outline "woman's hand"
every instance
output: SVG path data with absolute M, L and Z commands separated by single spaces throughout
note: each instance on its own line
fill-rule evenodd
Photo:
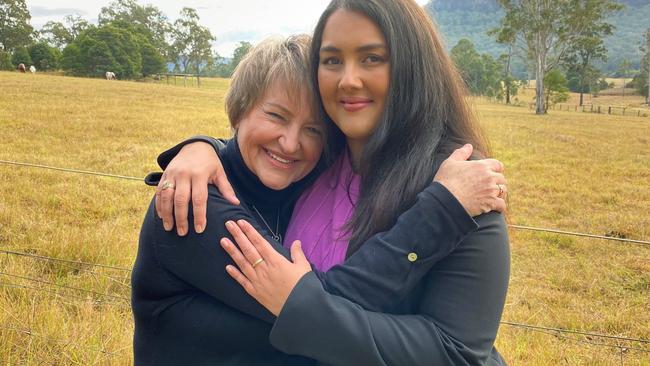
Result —
M 295 241 L 290 249 L 293 263 L 274 250 L 270 244 L 245 220 L 240 220 L 236 223 L 232 221 L 226 222 L 226 227 L 236 241 L 239 248 L 232 243 L 228 238 L 221 238 L 221 245 L 232 258 L 239 269 L 231 265 L 226 266 L 227 272 L 243 287 L 245 291 L 276 316 L 279 315 L 291 292 L 301 278 L 307 273 L 311 271 L 311 267 L 303 252 L 299 241 Z
M 206 209 L 208 194 L 207 184 L 213 184 L 218 188 L 226 200 L 237 205 L 239 202 L 225 174 L 221 161 L 211 145 L 203 142 L 194 142 L 183 147 L 169 164 L 163 174 L 156 191 L 155 205 L 158 216 L 162 219 L 165 230 L 170 231 L 173 227 L 175 218 L 178 235 L 183 236 L 188 233 L 188 208 L 190 197 L 193 203 L 194 225 L 196 233 L 202 233 L 206 225 Z
M 472 217 L 492 211 L 504 212 L 506 208 L 507 183 L 503 174 L 504 168 L 502 163 L 495 159 L 487 159 L 471 161 L 466 160 L 472 155 L 473 146 L 468 144 L 454 151 L 441 165 L 433 180 L 445 186 L 458 200 Z

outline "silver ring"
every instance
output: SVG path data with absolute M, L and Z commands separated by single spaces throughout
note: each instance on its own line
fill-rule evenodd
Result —
M 161 187 L 161 190 L 171 189 L 175 189 L 175 184 L 169 181 L 164 181 Z

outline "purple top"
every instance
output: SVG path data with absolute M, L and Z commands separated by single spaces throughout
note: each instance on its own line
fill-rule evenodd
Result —
M 352 215 L 359 193 L 359 185 L 360 177 L 353 172 L 349 154 L 346 150 L 341 157 L 318 178 L 313 185 L 304 192 L 297 202 L 284 239 L 284 246 L 289 248 L 294 240 L 301 240 L 302 248 L 308 260 L 320 271 L 326 271 L 333 266 L 344 261 L 348 246 L 349 235 L 344 227 Z

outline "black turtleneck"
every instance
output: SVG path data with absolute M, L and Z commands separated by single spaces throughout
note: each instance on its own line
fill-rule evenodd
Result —
M 258 215 L 257 210 L 275 233 L 277 224 L 282 235 L 285 231 L 295 202 L 304 186 L 304 182 L 296 183 L 283 190 L 273 190 L 265 186 L 245 165 L 235 139 L 231 139 L 220 153 L 224 169 L 242 204 L 230 205 L 212 185 L 208 188 L 207 225 L 203 234 L 197 234 L 190 225 L 189 234 L 180 238 L 174 230 L 169 232 L 164 230 L 161 219 L 157 217 L 152 200 L 141 230 L 138 253 L 132 276 L 132 304 L 135 321 L 134 352 L 136 365 L 197 365 L 212 364 L 244 365 L 269 364 L 295 365 L 311 364 L 311 360 L 290 356 L 277 351 L 269 344 L 268 335 L 275 317 L 247 294 L 225 271 L 225 266 L 233 262 L 219 245 L 219 239 L 229 235 L 223 224 L 228 220 L 246 219 L 269 239 L 269 230 Z M 276 250 L 288 257 L 288 252 L 278 243 L 273 243 Z M 193 221 L 190 208 L 189 222 Z
M 283 236 L 287 228 L 295 202 L 306 185 L 313 180 L 312 174 L 282 190 L 274 190 L 265 186 L 257 176 L 246 166 L 239 148 L 236 138 L 228 140 L 220 155 L 225 170 L 229 180 L 235 190 L 238 197 L 258 221 L 259 225 L 264 228 L 267 234 L 279 234 Z

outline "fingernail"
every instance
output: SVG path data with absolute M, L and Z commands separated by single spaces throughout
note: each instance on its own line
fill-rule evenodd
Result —
M 227 221 L 225 224 L 227 228 L 232 228 L 234 226 L 234 222 L 232 221 Z
M 171 231 L 173 227 L 173 225 L 171 223 L 163 222 L 164 229 L 167 231 Z
M 199 225 L 201 224 L 195 226 L 195 230 L 197 233 L 201 233 L 205 230 L 204 229 L 203 225 Z
M 187 229 L 185 228 L 178 228 L 178 230 L 177 231 L 179 236 L 185 236 L 187 233 Z

